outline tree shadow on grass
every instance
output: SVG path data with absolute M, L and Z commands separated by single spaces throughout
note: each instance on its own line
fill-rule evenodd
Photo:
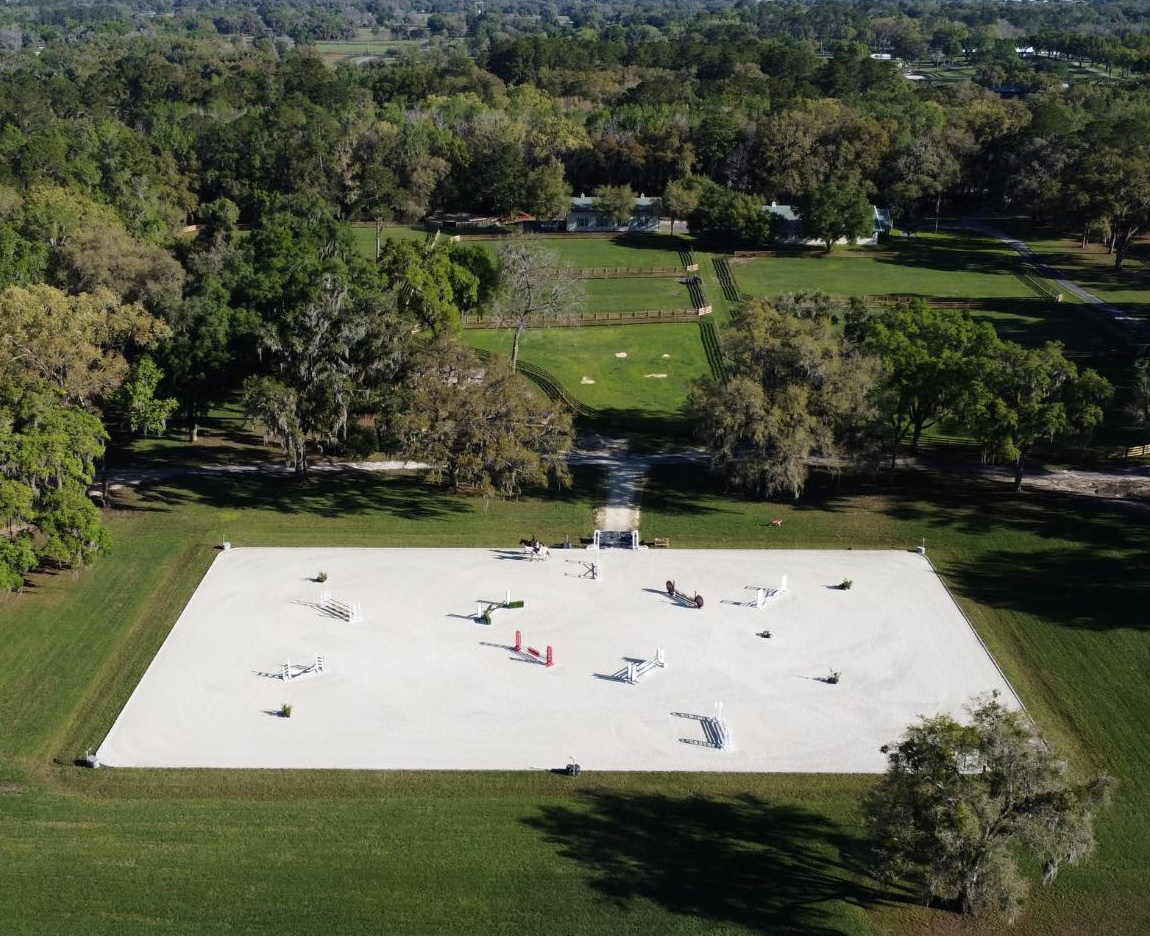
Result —
M 650 468 L 641 503 L 643 509 L 664 515 L 687 516 L 702 516 L 733 512 L 705 503 L 702 495 L 722 496 L 721 480 L 710 474 L 704 465 L 655 465 Z
M 201 504 L 213 507 L 270 511 L 291 515 L 308 515 L 331 518 L 353 514 L 387 516 L 416 521 L 435 520 L 463 516 L 482 509 L 482 501 L 429 483 L 418 475 L 348 469 L 314 474 L 302 482 L 287 474 L 193 474 L 140 485 L 137 496 L 141 502 L 155 504 Z M 582 500 L 598 478 L 589 470 L 576 467 L 572 470 L 573 486 L 560 490 L 550 489 L 541 495 L 550 503 L 564 503 Z
M 249 476 L 186 476 L 148 485 L 143 493 L 168 503 L 197 503 L 219 508 L 266 510 L 289 515 L 311 515 L 331 518 L 353 514 L 373 514 L 393 516 L 408 520 L 430 520 L 468 513 L 474 506 L 469 500 L 432 487 L 417 478 L 359 472 L 316 475 L 303 482 L 281 475 Z
M 651 901 L 671 911 L 720 924 L 735 924 L 773 936 L 843 934 L 829 905 L 838 902 L 866 908 L 883 898 L 847 868 L 862 845 L 825 817 L 795 806 L 776 805 L 749 794 L 732 799 L 688 798 L 595 791 L 584 794 L 582 807 L 550 806 L 522 821 L 543 833 L 563 857 L 583 865 L 592 888 L 623 910 L 638 901 Z
M 989 606 L 1020 611 L 1064 627 L 1092 630 L 1150 630 L 1145 607 L 1145 596 L 1150 593 L 1150 566 L 1132 556 L 1127 561 L 1112 555 L 1100 555 L 1089 548 L 1070 551 L 1027 553 L 997 551 L 985 554 L 975 561 L 961 566 L 949 573 L 951 587 L 956 594 Z
M 1026 533 L 1062 544 L 1076 544 L 1085 550 L 1150 550 L 1150 530 L 1143 521 L 1145 517 L 1129 504 L 1108 502 L 1088 494 L 1026 491 L 1017 495 L 1006 485 L 973 477 L 937 477 L 928 472 L 900 475 L 898 486 L 885 491 L 883 512 L 896 520 L 922 522 L 928 530 L 952 530 L 968 534 L 991 534 L 1007 530 Z
M 1019 269 L 1012 253 L 1005 252 L 1003 247 L 997 240 L 971 233 L 964 235 L 951 235 L 945 238 L 908 241 L 891 241 L 887 248 L 895 257 L 876 257 L 876 263 L 907 268 L 930 269 L 947 273 L 982 273 L 1010 275 L 1015 269 Z

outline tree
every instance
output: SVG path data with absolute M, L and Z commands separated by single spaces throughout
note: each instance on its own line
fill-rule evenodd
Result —
M 56 281 L 70 293 L 90 292 L 103 287 L 110 289 L 122 300 L 133 302 L 140 301 L 151 307 L 166 293 L 179 294 L 185 275 L 179 263 L 161 248 L 142 242 L 117 225 L 85 227 L 75 232 L 56 251 Z
M 754 244 L 767 242 L 770 236 L 770 215 L 763 209 L 762 200 L 744 193 L 731 191 L 708 180 L 697 182 L 698 197 L 696 206 L 688 215 L 691 232 L 695 234 L 713 234 L 736 237 L 744 242 Z
M 168 333 L 166 326 L 137 304 L 124 304 L 108 289 L 100 288 L 90 293 L 71 296 L 52 286 L 37 284 L 27 287 L 12 286 L 0 293 L 0 372 L 6 361 L 56 383 L 73 402 L 85 405 L 117 388 L 127 374 L 128 364 L 123 352 L 129 346 L 150 348 Z
M 1064 356 L 1060 342 L 1052 342 L 1040 349 L 1028 349 L 1012 342 L 1001 342 L 984 372 L 972 386 L 970 400 L 964 419 L 981 443 L 987 456 L 1013 462 L 1015 466 L 1015 492 L 1021 492 L 1026 457 L 1039 440 L 1087 433 L 1101 422 L 1103 415 L 1102 405 L 1113 393 L 1112 385 L 1091 368 L 1081 372 Z
M 1127 411 L 1132 417 L 1135 424 L 1144 427 L 1150 433 L 1150 359 L 1143 358 L 1137 364 L 1134 377 L 1131 399 L 1127 407 Z
M 89 562 L 97 552 L 107 549 L 111 540 L 86 492 L 93 479 L 95 460 L 103 455 L 106 435 L 99 419 L 67 399 L 62 389 L 41 377 L 20 368 L 18 362 L 7 361 L 0 369 L 0 492 L 0 512 L 9 534 L 0 536 L 0 587 L 11 590 L 22 587 L 24 574 L 46 557 L 60 564 Z M 12 529 L 15 522 L 31 524 L 41 532 L 37 542 L 25 532 Z
M 6 224 L 0 222 L 0 290 L 12 284 L 21 285 L 42 281 L 46 277 L 48 265 L 48 253 L 46 245 L 28 240 Z
M 861 340 L 882 362 L 882 373 L 876 385 L 876 406 L 884 425 L 893 471 L 901 443 L 910 436 L 912 453 L 917 453 L 921 433 L 944 416 L 956 413 L 972 382 L 984 369 L 998 342 L 993 326 L 984 322 L 975 322 L 967 312 L 931 308 L 924 300 L 918 299 L 867 319 L 859 328 Z
M 31 487 L 25 482 L 11 479 L 0 480 L 0 518 L 7 526 L 10 535 L 13 531 L 13 522 L 22 522 L 31 520 L 34 516 L 33 504 L 35 499 L 35 495 Z
M 16 591 L 23 587 L 25 574 L 36 567 L 38 560 L 32 541 L 32 537 L 26 532 L 15 536 L 0 536 L 0 591 Z
M 1150 225 L 1150 158 L 1137 153 L 1132 154 L 1103 149 L 1089 155 L 1079 169 L 1071 194 L 1072 200 L 1081 206 L 1088 222 L 1104 221 L 1111 231 L 1110 245 L 1116 271 L 1122 270 L 1127 252 L 1136 237 Z
M 887 883 L 910 879 L 916 883 L 924 900 L 937 899 L 953 902 L 963 914 L 1004 913 L 1012 920 L 1018 915 L 1025 887 L 1017 855 L 1025 851 L 1042 866 L 1044 882 L 1053 881 L 1063 864 L 1073 865 L 1089 855 L 1094 846 L 1093 815 L 1107 798 L 1112 782 L 1107 776 L 1076 782 L 1065 764 L 1036 733 L 1034 725 L 1023 712 L 1006 709 L 996 696 L 978 698 L 969 708 L 970 724 L 962 724 L 948 715 L 934 716 L 908 728 L 901 742 L 883 748 L 888 760 L 887 772 L 869 797 L 866 810 L 878 876 Z
M 436 334 L 446 331 L 457 332 L 461 326 L 463 311 L 475 308 L 479 298 L 479 280 L 467 266 L 455 262 L 451 245 L 447 243 L 426 245 L 411 239 L 387 238 L 381 247 L 379 264 L 395 291 L 399 306 L 412 314 L 419 323 Z
M 129 377 L 111 397 L 111 401 L 121 410 L 124 422 L 131 432 L 145 435 L 162 433 L 169 419 L 178 406 L 178 401 L 173 398 L 157 398 L 156 393 L 164 374 L 149 356 L 145 355 L 132 366 Z
M 596 199 L 595 210 L 598 217 L 607 221 L 616 228 L 628 223 L 635 213 L 637 194 L 628 186 L 601 185 L 593 190 L 593 195 Z
M 498 252 L 501 285 L 493 315 L 498 323 L 513 330 L 511 365 L 513 371 L 517 369 L 522 336 L 529 327 L 544 327 L 566 320 L 576 299 L 576 284 L 560 264 L 557 255 L 542 248 L 538 242 L 528 237 L 517 237 L 502 245 Z
M 400 341 L 409 341 L 415 327 L 399 327 L 391 314 L 394 303 L 380 296 L 378 280 L 371 265 L 358 255 L 347 231 L 320 209 L 309 217 L 289 210 L 270 211 L 248 241 L 254 273 L 246 285 L 247 295 L 262 318 L 259 338 L 268 373 L 248 378 L 243 387 L 244 406 L 250 418 L 262 424 L 279 441 L 298 478 L 306 477 L 309 464 L 308 442 L 336 445 L 345 436 L 352 407 L 368 397 L 372 384 L 395 367 L 394 357 L 380 350 L 388 346 L 388 332 Z
M 838 334 L 829 315 L 815 314 L 804 317 L 787 314 L 763 303 L 749 303 L 739 316 L 727 351 L 730 378 L 725 384 L 706 379 L 691 391 L 687 407 L 697 433 L 712 451 L 712 469 L 724 472 L 732 483 L 770 495 L 784 490 L 797 499 L 805 484 L 811 455 L 838 456 L 843 450 L 842 441 L 868 417 L 866 398 L 877 366 L 873 360 Z
M 832 182 L 815 188 L 799 201 L 798 210 L 806 234 L 824 242 L 828 254 L 838 240 L 845 239 L 849 242 L 874 233 L 874 211 L 864 192 L 855 184 L 844 182 Z
M 920 217 L 925 203 L 929 203 L 932 211 L 938 203 L 937 199 L 959 181 L 962 171 L 961 156 L 973 149 L 973 141 L 961 135 L 957 128 L 940 129 L 919 133 L 894 151 L 883 172 L 886 178 L 885 191 L 890 205 L 901 219 L 911 220 Z
M 189 443 L 197 442 L 199 422 L 215 404 L 222 402 L 235 389 L 244 371 L 251 363 L 237 339 L 239 335 L 254 330 L 256 324 L 254 315 L 245 316 L 229 306 L 226 295 L 193 295 L 165 305 L 164 312 L 171 334 L 159 350 L 167 385 L 178 400 L 178 413 L 186 429 Z
M 551 220 L 565 217 L 571 206 L 571 189 L 566 180 L 563 165 L 557 160 L 552 160 L 541 166 L 528 172 L 523 184 L 523 210 L 541 220 Z
M 692 185 L 689 179 L 669 181 L 662 198 L 663 209 L 671 217 L 671 233 L 674 234 L 674 227 L 676 219 L 685 219 L 697 208 L 699 201 L 699 193 L 698 188 Z
M 83 566 L 89 564 L 97 554 L 107 552 L 111 546 L 111 535 L 101 522 L 100 512 L 84 492 L 73 490 L 52 491 L 45 499 L 43 509 L 37 524 L 47 539 L 41 549 L 41 556 L 53 560 L 59 565 Z
M 410 403 L 397 421 L 397 434 L 406 457 L 429 463 L 432 482 L 446 482 L 455 490 L 479 493 L 484 497 L 517 497 L 525 486 L 567 485 L 571 481 L 565 458 L 575 442 L 570 413 L 496 358 L 481 368 L 473 352 L 441 338 L 428 347 L 415 363 L 408 381 Z

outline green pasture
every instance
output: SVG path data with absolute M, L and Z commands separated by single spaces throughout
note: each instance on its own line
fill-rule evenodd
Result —
M 644 278 L 632 278 L 581 280 L 579 288 L 581 309 L 590 312 L 608 312 L 654 310 L 690 310 L 694 307 L 687 286 L 674 277 L 648 277 Z
M 682 263 L 680 251 L 691 250 L 691 240 L 686 237 L 657 235 L 587 237 L 563 234 L 534 235 L 533 240 L 542 248 L 556 254 L 562 263 L 574 269 L 612 267 L 680 267 Z M 426 228 L 395 224 L 386 224 L 383 229 L 383 237 L 426 237 Z M 494 253 L 507 238 L 498 236 L 461 234 L 461 242 L 465 244 L 479 244 Z M 374 257 L 374 225 L 353 228 L 358 243 L 365 256 Z
M 581 472 L 574 491 L 489 505 L 445 494 L 407 476 L 323 476 L 304 486 L 271 478 L 186 479 L 122 494 L 109 520 L 117 542 L 114 554 L 84 572 L 40 575 L 27 594 L 0 598 L 0 836 L 0 917 L 11 934 L 272 932 L 798 934 L 909 934 L 952 930 L 955 918 L 877 889 L 856 870 L 865 853 L 857 806 L 870 778 L 829 775 L 587 774 L 575 781 L 548 773 L 378 773 L 335 771 L 84 770 L 71 764 L 105 733 L 201 577 L 222 535 L 239 544 L 383 546 L 511 545 L 528 530 L 553 543 L 589 531 L 599 478 Z M 930 555 L 1035 715 L 1061 747 L 1082 763 L 1119 776 L 1119 801 L 1099 825 L 1100 849 L 1091 863 L 1036 891 L 1013 933 L 1124 934 L 1146 930 L 1150 916 L 1143 898 L 1144 844 L 1150 837 L 1150 755 L 1143 741 L 1150 705 L 1143 690 L 1150 652 L 1141 599 L 1150 585 L 1150 532 L 1119 509 L 1060 498 L 1007 496 L 1001 489 L 959 482 L 931 486 L 918 475 L 882 491 L 845 480 L 815 485 L 804 500 L 780 505 L 728 496 L 696 471 L 661 469 L 653 475 L 644 499 L 644 536 L 668 535 L 676 547 L 907 548 L 926 536 Z M 976 936 L 1007 931 L 977 923 L 962 929 Z
M 1053 303 L 1036 297 L 1015 300 L 1003 299 L 996 301 L 997 308 L 972 311 L 974 318 L 991 322 L 1001 338 L 1030 346 L 1039 346 L 1051 341 L 1060 341 L 1072 352 L 1091 355 L 1102 354 L 1114 348 L 1117 343 L 1113 334 L 1095 316 L 1092 312 L 1070 297 L 1060 303 Z
M 894 239 L 881 248 L 837 249 L 830 255 L 814 250 L 763 258 L 731 260 L 732 271 L 742 291 L 754 297 L 818 290 L 834 295 L 853 296 L 904 294 L 927 297 L 962 298 L 1034 297 L 1032 290 L 1014 275 L 1014 253 L 993 240 L 972 235 L 943 232 L 938 235 L 923 233 L 913 240 Z
M 910 241 L 894 240 L 879 251 L 867 247 L 828 255 L 813 252 L 764 258 L 730 260 L 731 269 L 741 292 L 756 297 L 817 290 L 844 297 L 898 294 L 945 300 L 977 300 L 983 307 L 971 313 L 993 323 L 1002 338 L 1034 346 L 1053 340 L 1061 341 L 1072 351 L 1094 354 L 1114 347 L 1114 336 L 1068 294 L 1062 302 L 1053 302 L 1038 295 L 1013 272 L 1022 268 L 1013 251 L 996 241 L 967 234 L 944 232 L 937 235 L 925 233 Z M 1054 283 L 1047 283 L 1052 291 L 1058 291 Z
M 523 360 L 550 371 L 577 400 L 602 411 L 610 421 L 677 421 L 692 381 L 710 373 L 696 322 L 669 324 L 536 329 L 525 332 L 519 354 Z M 478 329 L 464 331 L 464 340 L 475 347 L 510 355 L 512 339 L 511 331 Z
M 1003 225 L 1025 242 L 1046 262 L 1063 272 L 1068 278 L 1105 301 L 1143 319 L 1150 318 L 1150 254 L 1145 243 L 1138 243 L 1129 251 L 1122 271 L 1114 270 L 1114 257 L 1103 245 L 1092 243 L 1085 248 L 1081 247 L 1081 234 L 1061 234 L 1050 229 L 1018 223 Z
M 412 239 L 422 241 L 427 237 L 428 231 L 423 227 L 394 224 L 388 224 L 383 226 L 380 239 L 381 243 L 389 237 L 399 240 L 405 240 Z M 357 247 L 364 256 L 371 260 L 375 260 L 375 225 L 357 225 L 350 228 Z
M 601 237 L 574 236 L 559 234 L 538 237 L 541 246 L 556 253 L 562 261 L 577 269 L 599 267 L 678 267 L 682 265 L 680 251 L 691 250 L 691 241 L 684 237 L 664 235 L 648 235 Z

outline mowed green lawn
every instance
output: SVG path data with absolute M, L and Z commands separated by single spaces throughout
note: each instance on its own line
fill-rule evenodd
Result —
M 710 373 L 697 323 L 687 322 L 675 324 L 536 329 L 526 331 L 519 351 L 523 360 L 550 371 L 575 398 L 593 408 L 632 418 L 662 420 L 678 417 L 693 381 Z M 510 354 L 512 339 L 510 330 L 464 330 L 463 337 L 467 343 L 486 350 Z
M 624 278 L 605 280 L 581 280 L 579 290 L 581 294 L 580 307 L 589 312 L 649 311 L 658 310 L 689 310 L 694 307 L 687 286 L 674 277 L 651 277 L 647 278 Z
M 684 237 L 664 235 L 647 235 L 600 237 L 571 236 L 559 234 L 539 237 L 539 241 L 544 248 L 558 254 L 562 261 L 577 269 L 605 267 L 682 267 L 681 251 L 691 250 L 691 240 Z
M 561 263 L 574 269 L 611 267 L 682 267 L 681 251 L 691 250 L 690 238 L 664 235 L 602 236 L 591 237 L 553 234 L 532 236 L 532 240 L 542 249 L 556 253 Z M 425 238 L 428 230 L 420 227 L 392 224 L 384 225 L 382 237 Z M 365 256 L 374 257 L 375 232 L 374 225 L 353 228 L 357 243 Z M 477 244 L 495 253 L 506 239 L 502 237 L 474 236 L 463 234 L 460 242 L 464 244 Z
M 327 476 L 305 486 L 251 477 L 171 483 L 125 498 L 112 518 L 117 551 L 85 573 L 39 576 L 29 595 L 0 598 L 0 842 L 0 916 L 6 933 L 205 933 L 233 932 L 910 934 L 953 931 L 955 918 L 879 892 L 853 869 L 866 854 L 856 806 L 871 780 L 847 776 L 587 774 L 575 781 L 552 774 L 83 770 L 70 763 L 102 737 L 209 563 L 221 534 L 240 544 L 325 545 L 511 545 L 528 529 L 553 542 L 589 528 L 597 477 L 581 473 L 575 493 L 489 505 L 442 494 L 406 477 Z M 1143 894 L 1150 769 L 1143 728 L 1150 716 L 1144 685 L 1150 654 L 1142 600 L 1150 584 L 1150 532 L 1123 511 L 1061 498 L 1019 497 L 968 484 L 869 491 L 841 481 L 791 505 L 726 497 L 697 473 L 665 470 L 654 475 L 644 501 L 644 536 L 670 535 L 675 546 L 907 548 L 926 535 L 930 554 L 1039 720 L 1066 751 L 1120 777 L 1119 801 L 1099 825 L 1100 851 L 1088 866 L 1065 870 L 1053 888 L 1038 888 L 1014 934 L 1137 934 L 1150 924 Z M 966 933 L 1000 933 L 1007 929 L 975 924 Z
M 857 296 L 896 294 L 956 298 L 1030 297 L 1035 294 L 1013 274 L 1013 254 L 996 241 L 967 234 L 942 232 L 938 235 L 923 233 L 910 242 L 896 239 L 881 248 L 836 249 L 831 255 L 813 251 L 775 257 L 731 260 L 731 268 L 741 290 L 757 298 L 785 293 L 818 290 L 834 295 Z
M 895 240 L 882 248 L 882 253 L 893 253 L 895 257 L 873 256 L 873 249 L 862 248 L 829 255 L 811 253 L 729 261 L 740 291 L 757 298 L 817 290 L 838 296 L 912 295 L 938 299 L 978 300 L 986 306 L 971 314 L 991 322 L 1002 337 L 1034 347 L 1055 340 L 1078 352 L 1095 353 L 1114 347 L 1114 336 L 1070 296 L 1060 303 L 1041 298 L 1013 273 L 1022 268 L 1013 252 L 996 241 L 967 234 L 944 232 L 937 235 L 922 233 L 914 241 Z
M 1150 252 L 1146 242 L 1136 243 L 1129 253 L 1122 271 L 1114 270 L 1114 258 L 1103 245 L 1093 243 L 1081 248 L 1080 234 L 1063 236 L 1046 228 L 1012 223 L 1008 229 L 1025 242 L 1044 260 L 1060 270 L 1076 283 L 1104 300 L 1142 318 L 1150 317 L 1150 266 L 1142 260 L 1150 260 Z

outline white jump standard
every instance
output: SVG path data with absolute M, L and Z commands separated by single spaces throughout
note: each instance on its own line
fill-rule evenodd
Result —
M 783 573 L 779 589 L 759 587 L 756 590 L 755 608 L 760 609 L 768 602 L 779 598 L 787 592 L 787 576 Z
M 349 623 L 356 623 L 362 621 L 361 607 L 359 602 L 354 603 L 335 598 L 330 590 L 326 590 L 321 593 L 320 600 L 320 608 L 325 613 Z
M 285 682 L 305 676 L 323 674 L 325 670 L 324 656 L 317 653 L 314 664 L 293 664 L 286 662 L 282 663 L 280 678 Z
M 656 668 L 665 668 L 665 653 L 664 648 L 658 647 L 654 658 L 638 662 L 628 662 L 626 674 L 624 678 L 627 683 L 635 685 L 642 676 Z

